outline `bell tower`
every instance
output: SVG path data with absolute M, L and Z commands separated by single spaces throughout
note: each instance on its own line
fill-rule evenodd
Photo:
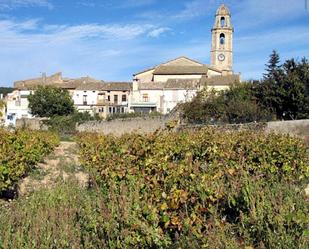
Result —
M 231 22 L 231 15 L 229 10 L 223 3 L 218 9 L 215 16 L 215 21 L 214 25 L 212 29 L 212 36 L 211 59 L 211 65 L 216 68 L 224 72 L 222 73 L 229 74 L 233 73 L 232 69 L 233 67 L 233 35 L 234 29 Z

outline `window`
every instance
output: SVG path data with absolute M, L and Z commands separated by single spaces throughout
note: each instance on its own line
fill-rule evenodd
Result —
M 118 95 L 114 95 L 114 103 L 117 104 L 118 104 Z
M 124 113 L 124 107 L 121 108 L 121 113 Z
M 107 99 L 110 103 L 110 95 L 108 95 Z
M 105 93 L 101 94 L 103 93 L 99 94 L 98 95 L 98 100 L 99 102 L 103 102 L 105 99 Z
M 122 96 L 122 102 L 126 102 L 127 101 L 127 97 L 124 93 Z
M 223 45 L 225 44 L 225 36 L 222 32 L 220 35 L 220 44 Z
M 148 94 L 143 94 L 142 97 L 143 102 L 148 102 L 149 100 Z
M 99 109 L 99 113 L 104 113 L 104 107 L 100 108 Z
M 112 111 L 112 107 L 109 107 L 109 112 L 111 115 Z
M 87 95 L 83 95 L 83 105 L 87 105 Z
M 225 17 L 221 17 L 220 24 L 221 22 L 221 27 L 224 27 L 225 25 Z

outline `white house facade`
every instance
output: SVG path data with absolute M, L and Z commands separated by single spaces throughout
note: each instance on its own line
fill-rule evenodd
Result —
M 6 103 L 5 124 L 6 126 L 15 125 L 17 119 L 26 118 L 31 118 L 33 117 L 28 107 L 29 103 L 28 101 L 28 97 L 31 93 L 33 91 L 29 90 L 16 90 L 11 93 L 8 94 L 6 98 Z

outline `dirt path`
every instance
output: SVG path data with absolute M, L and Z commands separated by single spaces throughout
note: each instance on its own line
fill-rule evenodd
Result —
M 60 181 L 65 181 L 74 179 L 78 181 L 81 186 L 87 186 L 89 181 L 89 176 L 83 172 L 78 159 L 78 151 L 77 144 L 73 142 L 61 142 L 59 146 L 55 150 L 53 153 L 46 157 L 43 163 L 38 164 L 37 169 L 30 175 L 22 180 L 20 184 L 19 183 L 18 194 L 20 196 L 26 196 L 37 190 L 41 188 L 51 188 Z

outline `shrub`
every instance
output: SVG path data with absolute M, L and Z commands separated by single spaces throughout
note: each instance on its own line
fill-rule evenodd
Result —
M 123 209 L 114 209 L 119 215 L 120 230 L 125 229 L 130 236 L 130 247 L 141 245 L 157 247 L 157 237 L 169 242 L 168 247 L 195 248 L 236 248 L 248 246 L 272 248 L 300 248 L 305 246 L 306 241 L 305 232 L 309 221 L 307 216 L 308 206 L 301 192 L 309 176 L 309 158 L 306 146 L 298 139 L 280 135 L 245 132 L 224 132 L 211 129 L 204 129 L 197 132 L 187 132 L 177 133 L 163 132 L 146 135 L 127 134 L 121 137 L 95 135 L 95 134 L 82 135 L 79 140 L 81 158 L 84 165 L 91 174 L 93 183 L 98 185 L 106 194 L 110 193 L 120 202 Z M 158 233 L 153 239 L 140 232 L 147 228 Z
M 157 228 L 152 228 L 144 221 L 140 219 L 140 213 L 136 211 L 136 207 L 134 203 L 139 195 L 134 195 L 133 186 L 130 190 L 122 189 L 121 195 L 116 191 L 110 191 L 108 194 L 93 190 L 88 190 L 80 188 L 77 182 L 71 181 L 64 183 L 59 183 L 54 189 L 48 190 L 45 189 L 35 193 L 27 199 L 22 199 L 12 204 L 11 209 L 0 208 L 0 248 L 34 248 L 38 249 L 61 248 L 83 248 L 87 249 L 96 248 L 151 248 L 151 241 L 154 241 L 158 248 L 167 248 L 168 242 L 164 238 L 163 234 L 160 234 Z
M 182 104 L 183 116 L 187 121 L 193 123 L 245 123 L 257 121 L 268 121 L 274 118 L 272 113 L 266 109 L 261 107 L 257 99 L 253 96 L 254 86 L 249 83 L 244 83 L 240 84 L 234 84 L 228 90 L 219 92 L 213 91 L 209 92 L 205 90 L 198 93 L 196 97 L 190 102 Z
M 27 174 L 46 154 L 51 152 L 58 143 L 58 139 L 56 135 L 48 132 L 38 132 L 22 130 L 18 130 L 12 133 L 0 129 L 0 196 L 3 191 L 13 188 L 18 180 Z

